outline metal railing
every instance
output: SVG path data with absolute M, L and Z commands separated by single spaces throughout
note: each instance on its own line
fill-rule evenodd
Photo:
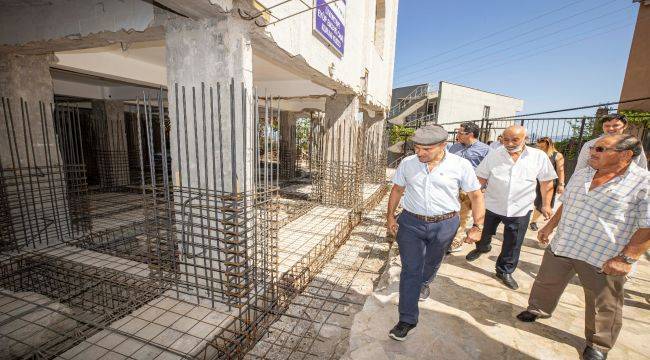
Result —
M 582 117 L 542 117 L 538 118 L 518 117 L 503 119 L 486 119 L 471 121 L 479 126 L 479 139 L 486 143 L 496 141 L 497 136 L 507 127 L 515 124 L 524 126 L 527 130 L 528 138 L 526 142 L 530 146 L 535 146 L 537 140 L 543 137 L 548 137 L 553 141 L 557 150 L 563 154 L 565 159 L 565 172 L 567 181 L 574 172 L 578 156 L 584 143 L 599 136 L 602 132 L 600 128 L 599 118 L 592 116 L 584 116 Z M 456 128 L 466 121 L 441 124 L 448 130 L 449 137 L 447 141 L 453 144 L 456 140 Z M 407 142 L 404 147 L 404 154 L 390 165 L 396 166 L 403 157 L 410 155 L 412 151 Z M 644 145 L 648 140 L 648 131 L 644 128 L 636 134 Z M 427 124 L 419 118 L 404 125 L 418 128 Z
M 402 126 L 407 127 L 419 128 L 420 127 L 431 124 L 436 124 L 437 122 L 437 113 L 432 113 L 434 114 L 427 114 L 408 121 L 403 124 Z
M 398 115 L 414 101 L 420 99 L 424 97 L 428 94 L 429 90 L 429 86 L 428 84 L 425 86 L 420 86 L 416 87 L 413 91 L 399 101 L 396 105 L 392 106 L 390 110 L 388 115 L 388 119 L 392 118 Z

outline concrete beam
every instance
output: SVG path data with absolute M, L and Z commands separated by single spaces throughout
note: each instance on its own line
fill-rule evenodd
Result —
M 166 67 L 162 64 L 143 61 L 135 57 L 129 56 L 129 52 L 121 51 L 119 46 L 114 46 L 95 49 L 91 51 L 83 51 L 83 50 L 63 52 L 57 53 L 58 62 L 54 67 L 60 69 L 116 80 L 129 83 L 153 87 L 165 86 L 167 83 Z
M 0 53 L 40 54 L 52 52 L 98 47 L 121 42 L 126 43 L 159 40 L 164 38 L 163 20 L 173 15 L 166 10 L 158 8 L 149 2 L 140 0 L 68 0 L 51 2 L 44 5 L 23 5 L 5 6 L 0 13 Z M 25 26 L 25 24 L 35 24 L 35 26 Z
M 221 13 L 230 12 L 233 8 L 233 0 L 158 0 L 157 3 L 164 6 L 173 11 L 184 16 L 194 19 L 209 18 Z

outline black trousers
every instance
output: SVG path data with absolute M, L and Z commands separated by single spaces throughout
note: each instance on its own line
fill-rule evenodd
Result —
M 476 248 L 481 251 L 488 252 L 491 248 L 491 243 L 492 237 L 496 232 L 498 225 L 502 222 L 504 225 L 504 238 L 501 252 L 496 263 L 496 272 L 501 274 L 506 273 L 513 273 L 517 266 L 519 259 L 521 249 L 529 223 L 532 211 L 529 211 L 525 216 L 517 217 L 510 217 L 502 216 L 486 210 L 484 223 L 484 227 L 480 241 L 476 243 Z

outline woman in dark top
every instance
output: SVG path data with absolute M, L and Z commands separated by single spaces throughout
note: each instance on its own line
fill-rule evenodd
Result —
M 548 137 L 543 137 L 537 140 L 537 148 L 547 153 L 556 172 L 559 177 L 554 182 L 553 192 L 551 200 L 551 207 L 554 207 L 556 194 L 561 195 L 564 191 L 565 182 L 564 159 L 562 154 L 557 151 L 552 140 Z M 538 181 L 536 191 L 536 198 L 534 204 L 535 207 L 531 221 L 530 228 L 535 231 L 538 231 L 537 221 L 542 215 L 540 211 L 542 203 L 540 187 Z

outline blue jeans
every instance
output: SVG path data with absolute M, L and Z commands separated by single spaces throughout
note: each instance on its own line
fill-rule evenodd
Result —
M 431 223 L 420 220 L 404 211 L 399 217 L 398 222 L 399 226 L 397 238 L 402 266 L 400 277 L 399 296 L 399 321 L 417 325 L 419 315 L 418 302 L 421 285 L 427 285 L 433 280 L 452 241 L 459 226 L 459 216 L 435 223 Z

